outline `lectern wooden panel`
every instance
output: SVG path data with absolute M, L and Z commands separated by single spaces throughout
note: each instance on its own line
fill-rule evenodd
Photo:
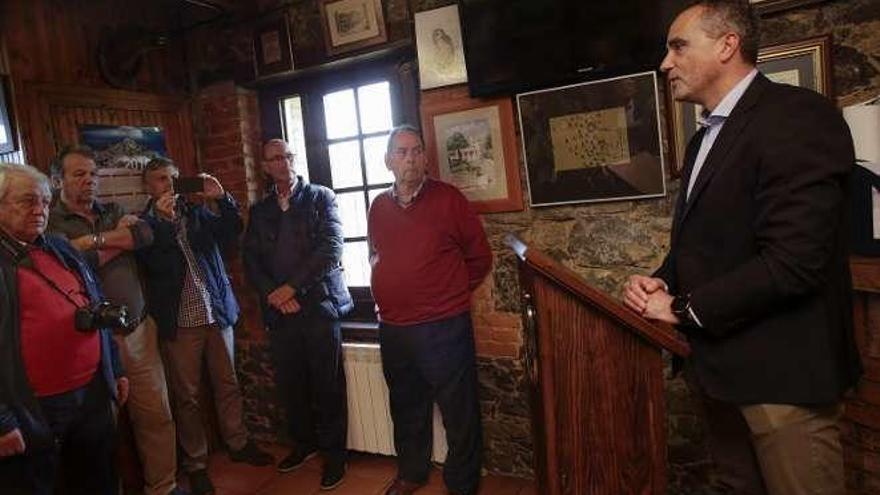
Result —
M 605 294 L 591 287 L 576 274 L 536 250 L 528 249 L 516 239 L 508 239 L 520 257 L 519 263 L 526 333 L 526 365 L 530 380 L 539 493 L 549 495 L 577 495 L 666 494 L 666 428 L 662 349 L 681 355 L 690 351 L 672 328 L 652 324 L 631 312 Z

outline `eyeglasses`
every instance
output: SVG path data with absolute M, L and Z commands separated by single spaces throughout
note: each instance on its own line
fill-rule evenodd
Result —
M 1 202 L 10 204 L 20 209 L 24 209 L 31 208 L 35 206 L 39 206 L 43 208 L 48 208 L 52 199 L 46 196 L 34 195 L 28 195 L 18 198 L 5 198 Z
M 285 153 L 287 154 L 276 155 L 265 159 L 266 162 L 274 162 L 283 160 L 292 161 L 293 161 L 294 155 L 293 153 Z
M 409 155 L 415 158 L 421 156 L 425 151 L 420 147 L 406 148 L 397 148 L 392 151 L 392 155 L 396 158 L 402 159 Z

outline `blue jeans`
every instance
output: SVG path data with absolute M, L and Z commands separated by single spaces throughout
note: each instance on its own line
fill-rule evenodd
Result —
M 433 402 L 438 403 L 446 432 L 449 449 L 443 472 L 444 480 L 449 490 L 465 494 L 476 493 L 479 483 L 482 458 L 482 432 L 473 333 L 470 312 L 439 321 L 405 326 L 380 324 L 380 339 L 383 367 L 390 394 L 390 404 L 398 462 L 398 478 L 417 483 L 427 482 L 430 466 Z

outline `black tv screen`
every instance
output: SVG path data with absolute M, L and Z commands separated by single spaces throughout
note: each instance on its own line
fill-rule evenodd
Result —
M 499 95 L 658 68 L 665 51 L 665 41 L 667 26 L 687 0 L 460 0 L 462 31 L 470 91 L 473 96 Z

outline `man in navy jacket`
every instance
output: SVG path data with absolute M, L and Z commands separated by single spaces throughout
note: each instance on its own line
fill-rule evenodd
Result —
M 276 139 L 267 142 L 263 148 L 263 169 L 273 181 L 274 192 L 252 207 L 244 245 L 244 263 L 249 280 L 259 293 L 265 322 L 269 331 L 276 384 L 286 411 L 289 434 L 294 445 L 290 454 L 278 464 L 278 471 L 293 471 L 318 449 L 325 458 L 321 487 L 328 490 L 341 483 L 344 475 L 347 422 L 345 379 L 342 364 L 340 319 L 353 305 L 343 277 L 341 263 L 343 234 L 334 192 L 325 187 L 308 183 L 294 173 L 292 153 L 286 142 Z

